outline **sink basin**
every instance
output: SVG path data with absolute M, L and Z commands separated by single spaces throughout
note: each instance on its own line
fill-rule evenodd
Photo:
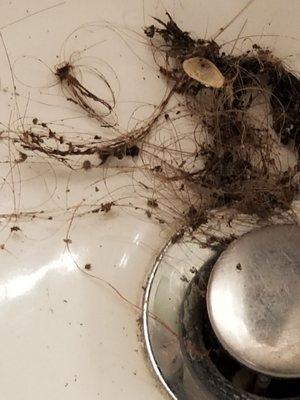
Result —
M 161 400 L 169 398 L 170 392 L 152 370 L 141 333 L 142 304 L 145 286 L 158 256 L 170 237 L 170 231 L 128 205 L 138 195 L 133 190 L 132 168 L 116 175 L 114 168 L 105 166 L 85 170 L 81 168 L 84 158 L 77 159 L 72 168 L 50 159 L 40 153 L 31 154 L 24 162 L 13 163 L 19 156 L 19 149 L 3 134 L 0 149 L 1 154 L 0 245 L 1 262 L 0 283 L 1 354 L 0 373 L 1 398 L 10 400 L 95 399 Z M 64 97 L 53 71 L 55 65 L 67 60 L 93 60 L 104 68 L 112 79 L 119 101 L 118 107 L 120 128 L 132 124 L 132 112 L 137 109 L 147 114 L 152 104 L 158 104 L 165 91 L 165 82 L 160 78 L 141 28 L 152 23 L 151 16 L 162 18 L 167 9 L 186 30 L 203 37 L 215 35 L 242 9 L 241 0 L 198 2 L 133 0 L 129 2 L 96 0 L 80 1 L 29 0 L 25 2 L 6 2 L 2 5 L 0 28 L 2 33 L 0 87 L 1 108 L 0 112 L 1 130 L 14 132 L 27 126 L 35 119 L 73 138 L 96 135 L 100 132 L 95 121 L 86 121 L 85 115 Z M 253 2 L 219 37 L 220 43 L 230 42 L 239 35 L 242 25 L 247 21 L 241 36 L 246 37 L 236 46 L 241 49 L 253 41 L 272 47 L 277 55 L 286 59 L 295 69 L 299 62 L 299 31 L 300 5 L 298 0 Z M 100 205 L 117 199 L 121 205 L 103 213 L 92 212 Z M 179 254 L 175 255 L 181 267 L 174 274 L 181 274 L 187 267 Z M 161 284 L 167 287 L 170 283 L 167 277 Z M 168 323 L 171 328 L 176 323 L 171 318 Z

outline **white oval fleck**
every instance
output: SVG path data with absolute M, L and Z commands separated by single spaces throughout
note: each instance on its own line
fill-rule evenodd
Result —
M 209 60 L 204 58 L 196 57 L 188 59 L 183 62 L 183 68 L 186 74 L 190 77 L 201 83 L 207 87 L 220 88 L 224 85 L 225 78 L 218 68 Z

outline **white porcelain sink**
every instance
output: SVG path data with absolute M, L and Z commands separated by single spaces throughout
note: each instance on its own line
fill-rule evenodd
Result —
M 151 370 L 144 350 L 138 321 L 140 317 L 144 283 L 157 255 L 166 242 L 167 232 L 144 216 L 126 208 L 113 209 L 105 216 L 95 213 L 86 213 L 103 198 L 107 201 L 129 195 L 133 197 L 131 175 L 119 175 L 103 180 L 103 171 L 99 168 L 88 171 L 73 171 L 37 155 L 11 168 L 10 157 L 12 150 L 4 139 L 1 144 L 1 183 L 0 210 L 2 214 L 0 229 L 1 258 L 0 281 L 0 336 L 1 350 L 0 373 L 0 400 L 100 399 L 157 400 L 168 398 Z M 0 121 L 13 130 L 35 117 L 44 122 L 56 121 L 57 128 L 72 133 L 77 130 L 97 132 L 95 123 L 86 123 L 83 115 L 63 97 L 59 85 L 53 86 L 55 79 L 49 68 L 62 61 L 63 50 L 67 56 L 94 44 L 92 49 L 82 53 L 109 62 L 115 69 L 119 78 L 120 118 L 125 127 L 133 108 L 143 103 L 158 103 L 165 91 L 165 82 L 158 78 L 151 52 L 144 44 L 142 27 L 151 23 L 151 16 L 163 18 L 165 10 L 169 11 L 184 28 L 207 38 L 227 24 L 247 2 L 238 0 L 203 1 L 110 0 L 67 0 L 59 3 L 54 0 L 28 0 L 22 1 L 1 1 L 0 12 L 0 27 L 4 41 L 0 46 Z M 299 67 L 299 31 L 300 1 L 257 0 L 219 37 L 220 41 L 230 41 L 237 36 L 243 24 L 247 20 L 243 36 L 257 35 L 255 42 L 267 44 L 281 57 L 295 56 L 286 60 Z M 78 27 L 82 28 L 64 43 L 68 35 Z M 105 24 L 119 30 L 115 33 L 103 28 Z M 12 95 L 14 83 L 17 95 Z

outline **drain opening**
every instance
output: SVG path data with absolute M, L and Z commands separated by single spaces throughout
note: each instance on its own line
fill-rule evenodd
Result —
M 220 343 L 215 334 L 209 320 L 206 303 L 206 290 L 210 273 L 215 262 L 218 257 L 215 257 L 203 267 L 190 284 L 187 291 L 183 302 L 181 316 L 181 345 L 184 356 L 191 371 L 198 381 L 200 386 L 204 386 L 208 392 L 217 398 L 228 399 L 234 398 L 243 400 L 250 399 L 300 399 L 300 378 L 278 378 L 259 373 L 241 364 L 228 353 Z
M 206 313 L 203 319 L 202 335 L 205 348 L 209 351 L 208 355 L 211 361 L 216 367 L 219 372 L 236 388 L 258 396 L 276 399 L 293 398 L 299 398 L 300 394 L 300 379 L 296 378 L 289 379 L 283 378 L 277 378 L 259 373 L 244 366 L 234 359 L 221 345 L 214 333 L 208 318 L 208 314 Z

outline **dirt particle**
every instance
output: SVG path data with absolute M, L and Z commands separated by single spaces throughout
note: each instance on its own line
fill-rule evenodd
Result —
M 158 203 L 156 199 L 148 199 L 147 201 L 147 205 L 152 208 L 158 208 L 159 204 L 158 206 Z
M 125 151 L 126 156 L 135 157 L 137 157 L 139 155 L 140 151 L 139 147 L 135 145 L 133 146 L 132 146 L 126 149 L 126 153 Z
M 91 169 L 92 167 L 92 165 L 90 161 L 88 160 L 84 160 L 83 165 L 82 163 L 82 168 L 86 171 Z
M 149 210 L 145 210 L 145 214 L 146 214 L 148 218 L 151 218 L 152 214 Z
M 146 27 L 144 30 L 145 35 L 150 38 L 153 38 L 155 34 L 155 26 L 153 25 Z
M 17 226 L 14 226 L 10 228 L 11 233 L 12 232 L 16 232 L 21 231 L 21 228 Z
M 242 266 L 239 262 L 236 266 L 236 268 L 238 271 L 242 271 Z
M 187 282 L 189 282 L 188 278 L 184 275 L 183 274 L 180 278 L 181 281 L 189 283 Z
M 111 210 L 112 206 L 116 203 L 112 202 L 109 202 L 105 203 L 101 203 L 101 208 L 100 208 L 102 212 L 108 213 Z

